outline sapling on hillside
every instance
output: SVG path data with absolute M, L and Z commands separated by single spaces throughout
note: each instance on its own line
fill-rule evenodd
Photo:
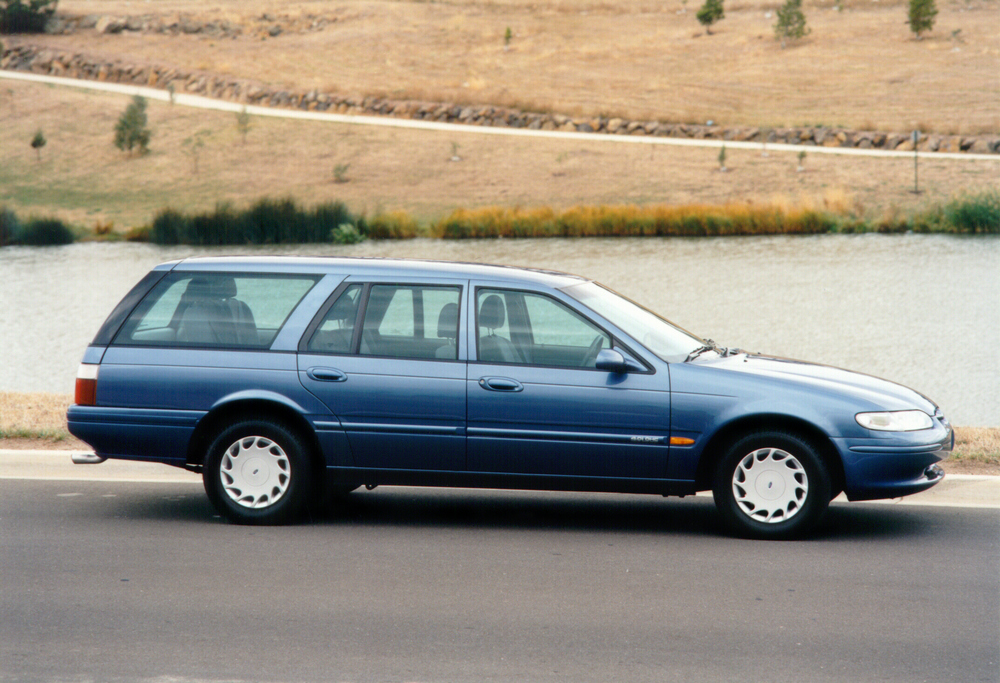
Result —
M 938 12 L 936 7 L 935 0 L 909 0 L 908 21 L 911 32 L 915 35 L 918 40 L 922 39 L 922 33 L 929 31 L 933 28 L 935 18 Z
M 204 129 L 182 141 L 182 152 L 192 160 L 192 170 L 194 175 L 198 175 L 200 154 L 205 145 L 205 139 L 211 135 L 211 131 Z
M 706 0 L 695 16 L 699 22 L 706 27 L 706 33 L 711 36 L 712 33 L 710 27 L 712 24 L 724 18 L 723 0 Z
M 144 97 L 136 95 L 119 118 L 114 129 L 115 134 L 114 143 L 117 148 L 126 152 L 131 156 L 133 149 L 137 149 L 140 155 L 147 153 L 151 132 L 147 127 L 147 118 L 146 111 L 147 103 Z
M 774 27 L 776 39 L 780 40 L 782 49 L 784 49 L 787 41 L 800 39 L 812 32 L 806 25 L 806 20 L 802 8 L 802 0 L 786 0 L 783 6 L 777 10 L 777 21 Z
M 38 129 L 31 140 L 31 146 L 36 152 L 38 161 L 41 162 L 41 149 L 48 143 L 41 129 Z
M 251 128 L 251 118 L 245 105 L 241 110 L 235 114 L 237 129 L 242 138 L 242 143 L 246 145 L 246 138 L 248 133 Z

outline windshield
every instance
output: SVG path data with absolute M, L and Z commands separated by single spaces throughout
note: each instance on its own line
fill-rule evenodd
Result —
M 676 326 L 648 310 L 595 282 L 589 282 L 567 287 L 561 290 L 617 326 L 661 359 L 668 362 L 682 362 L 695 350 L 705 345 L 705 341 Z

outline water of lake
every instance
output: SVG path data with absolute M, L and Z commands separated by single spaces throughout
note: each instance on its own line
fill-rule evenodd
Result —
M 154 264 L 193 255 L 276 254 L 375 256 L 485 262 L 561 270 L 591 277 L 657 311 L 683 327 L 725 345 L 835 365 L 897 381 L 932 397 L 956 425 L 1000 427 L 1000 242 L 999 238 L 919 235 L 828 235 L 799 237 L 582 239 L 371 242 L 358 245 L 205 249 L 129 244 L 86 243 L 54 248 L 0 248 L 0 391 L 72 393 L 76 369 L 83 351 L 115 304 Z

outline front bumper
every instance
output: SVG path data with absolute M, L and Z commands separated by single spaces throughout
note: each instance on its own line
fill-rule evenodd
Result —
M 935 420 L 935 427 L 930 430 L 877 435 L 872 438 L 835 439 L 835 444 L 839 450 L 844 467 L 845 482 L 844 491 L 849 500 L 854 501 L 894 498 L 910 495 L 929 489 L 944 479 L 944 472 L 938 464 L 949 457 L 954 445 L 954 434 L 948 422 Z

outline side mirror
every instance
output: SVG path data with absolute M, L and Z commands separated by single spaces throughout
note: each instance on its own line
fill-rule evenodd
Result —
M 619 351 L 612 349 L 603 349 L 599 353 L 596 359 L 595 367 L 599 370 L 620 374 L 631 372 L 644 370 L 644 368 L 633 361 L 626 359 Z

